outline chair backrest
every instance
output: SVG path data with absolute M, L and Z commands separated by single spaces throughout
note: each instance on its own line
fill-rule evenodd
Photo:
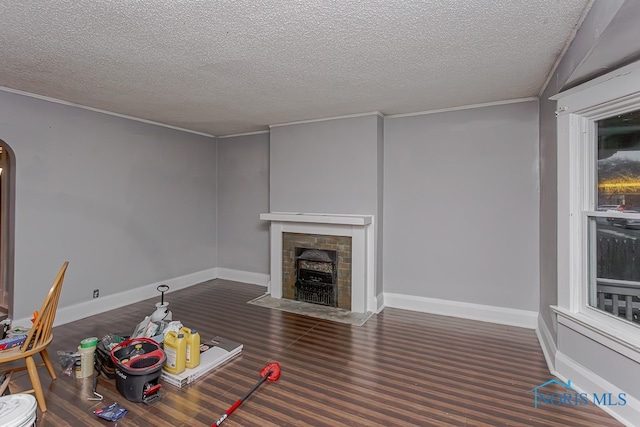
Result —
M 33 325 L 30 330 L 24 343 L 21 348 L 22 352 L 38 347 L 49 340 L 51 336 L 51 332 L 55 318 L 59 299 L 66 270 L 69 262 L 65 261 L 62 266 L 49 291 L 38 313 Z

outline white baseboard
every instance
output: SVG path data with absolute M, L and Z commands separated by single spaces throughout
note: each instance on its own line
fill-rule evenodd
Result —
M 379 313 L 384 309 L 385 305 L 384 293 L 381 293 L 376 296 L 376 313 Z
M 596 393 L 600 396 L 604 393 L 612 393 L 615 397 L 619 393 L 618 389 L 604 378 L 587 369 L 559 351 L 556 351 L 556 370 L 551 373 L 566 383 L 570 380 L 573 389 L 580 393 L 586 393 L 592 404 L 593 402 L 593 394 Z M 623 406 L 611 406 L 599 405 L 600 408 L 617 420 L 627 426 L 636 426 L 640 425 L 640 401 L 628 394 L 626 396 L 626 404 Z
M 269 284 L 270 278 L 270 274 L 265 274 L 249 272 L 224 268 L 218 268 L 217 278 L 264 286 L 267 287 Z
M 182 289 L 210 280 L 217 278 L 217 267 L 199 272 L 189 274 L 175 278 L 166 280 L 136 288 L 115 294 L 109 295 L 86 301 L 66 307 L 59 307 L 57 311 L 54 326 L 58 326 L 111 310 L 158 296 L 159 293 L 157 287 L 162 284 L 167 284 L 170 288 L 169 293 Z M 32 323 L 29 318 L 12 320 L 12 326 L 21 326 L 30 327 Z M 155 306 L 150 306 L 149 313 L 153 312 Z
M 384 306 L 409 310 L 462 318 L 527 328 L 536 329 L 538 312 L 531 311 L 484 305 L 431 298 L 389 293 L 384 293 Z
M 549 370 L 551 372 L 555 372 L 555 359 L 557 351 L 557 347 L 554 340 L 552 335 L 541 315 L 539 313 L 538 318 L 536 333 L 539 342 Z

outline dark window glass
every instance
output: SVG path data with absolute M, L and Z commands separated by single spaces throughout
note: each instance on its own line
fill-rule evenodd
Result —
M 591 265 L 591 272 L 589 304 L 594 307 L 633 322 L 640 322 L 640 219 L 613 217 L 595 217 L 595 227 L 590 228 L 590 260 L 597 263 L 594 269 Z M 640 111 L 635 111 L 597 121 L 597 211 L 640 214 Z

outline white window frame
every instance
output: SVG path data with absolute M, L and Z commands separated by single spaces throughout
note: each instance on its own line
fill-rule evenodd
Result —
M 557 270 L 558 304 L 552 307 L 557 314 L 558 322 L 640 363 L 640 326 L 589 306 L 588 235 L 588 218 L 598 216 L 613 217 L 612 213 L 595 212 L 596 183 L 595 156 L 596 121 L 619 114 L 640 110 L 640 61 L 558 94 L 550 99 L 558 101 L 557 116 L 557 247 L 558 265 Z

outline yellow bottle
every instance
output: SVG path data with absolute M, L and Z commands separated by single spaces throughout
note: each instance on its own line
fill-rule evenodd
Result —
M 181 374 L 186 368 L 186 345 L 187 343 L 184 334 L 173 331 L 169 331 L 165 337 L 164 342 L 164 351 L 166 356 L 166 360 L 163 369 L 172 374 Z
M 200 365 L 200 336 L 197 330 L 184 327 L 180 329 L 180 333 L 184 334 L 186 342 L 186 362 L 185 364 L 186 368 L 194 368 Z

